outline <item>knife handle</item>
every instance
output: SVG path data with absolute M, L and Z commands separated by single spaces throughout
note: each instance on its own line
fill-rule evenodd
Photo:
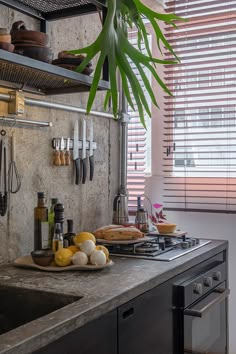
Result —
M 61 165 L 60 154 L 60 153 L 57 149 L 54 154 L 54 165 L 56 166 L 60 166 Z
M 1 191 L 0 193 L 0 216 L 2 214 L 3 210 L 3 197 Z
M 62 149 L 60 152 L 60 160 L 61 166 L 65 166 L 65 153 Z
M 94 155 L 93 155 L 89 157 L 90 169 L 90 178 L 89 178 L 91 182 L 93 180 L 94 172 Z
M 87 175 L 87 158 L 86 158 L 82 160 L 83 168 L 82 166 L 83 175 L 82 180 L 82 184 L 85 184 Z
M 7 205 L 8 197 L 6 192 L 2 197 L 2 203 L 1 216 L 5 216 L 5 215 L 7 211 Z
M 68 166 L 70 165 L 70 151 L 66 151 L 65 154 L 65 165 Z
M 78 157 L 75 161 L 75 165 L 76 175 L 75 181 L 76 185 L 78 185 L 80 181 L 80 161 Z

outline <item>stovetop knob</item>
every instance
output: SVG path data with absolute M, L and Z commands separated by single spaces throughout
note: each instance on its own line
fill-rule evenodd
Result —
M 212 277 L 208 276 L 209 277 L 205 277 L 203 280 L 203 283 L 205 287 L 212 287 L 212 282 L 213 284 Z
M 198 295 L 202 295 L 203 290 L 202 288 L 202 284 L 200 283 L 194 283 L 193 286 L 193 292 Z
M 181 242 L 181 245 L 182 249 L 187 249 L 189 246 L 189 242 L 187 241 L 183 241 L 185 242 Z
M 222 277 L 222 275 L 221 271 L 214 271 L 213 274 L 213 280 L 217 281 L 221 281 Z

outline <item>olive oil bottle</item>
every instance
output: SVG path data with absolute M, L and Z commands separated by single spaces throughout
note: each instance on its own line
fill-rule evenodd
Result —
M 54 234 L 52 242 L 52 249 L 55 253 L 56 252 L 60 249 L 63 248 L 63 235 L 61 231 L 61 227 L 60 223 L 56 223 L 55 228 Z
M 49 231 L 50 244 L 52 245 L 53 235 L 54 237 L 55 223 L 55 213 L 54 209 L 56 204 L 58 203 L 58 199 L 56 198 L 52 198 L 51 200 L 51 204 L 48 215 Z
M 50 247 L 49 227 L 48 220 L 48 209 L 46 205 L 45 204 L 45 200 L 44 193 L 39 191 L 38 196 L 38 200 L 37 207 L 34 208 L 34 250 L 49 249 Z

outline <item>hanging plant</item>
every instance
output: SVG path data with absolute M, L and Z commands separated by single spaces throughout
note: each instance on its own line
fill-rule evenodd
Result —
M 93 79 L 87 104 L 87 112 L 89 113 L 93 104 L 102 72 L 104 61 L 108 60 L 110 88 L 106 96 L 104 105 L 106 105 L 111 96 L 114 117 L 117 117 L 118 111 L 118 93 L 117 72 L 121 76 L 124 93 L 129 104 L 133 110 L 136 103 L 139 112 L 140 120 L 145 128 L 144 111 L 151 117 L 150 109 L 142 88 L 136 76 L 131 67 L 131 62 L 135 64 L 153 104 L 158 107 L 156 99 L 150 83 L 143 69 L 144 66 L 149 70 L 154 78 L 157 82 L 167 94 L 172 95 L 157 73 L 155 68 L 156 64 L 172 64 L 177 62 L 178 60 L 172 48 L 164 36 L 157 21 L 165 22 L 175 26 L 175 20 L 182 20 L 174 14 L 161 14 L 154 11 L 147 7 L 139 0 L 107 0 L 107 15 L 102 30 L 94 43 L 84 48 L 76 50 L 70 51 L 70 53 L 77 54 L 86 54 L 86 58 L 75 71 L 82 72 L 91 60 L 99 53 L 99 56 L 95 70 Z M 161 44 L 175 56 L 176 61 L 170 61 L 158 59 L 153 57 L 149 46 L 148 35 L 144 22 L 147 18 L 154 30 L 159 50 L 161 51 Z M 136 27 L 138 35 L 139 48 L 142 41 L 147 51 L 147 55 L 142 54 L 140 50 L 136 49 L 128 40 L 127 35 L 127 28 Z M 134 100 L 130 98 L 132 93 Z

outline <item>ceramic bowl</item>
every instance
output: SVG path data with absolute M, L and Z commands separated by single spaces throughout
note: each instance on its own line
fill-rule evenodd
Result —
M 10 43 L 2 42 L 0 42 L 0 49 L 5 50 L 11 52 L 15 51 L 14 50 L 14 45 Z
M 52 261 L 53 261 L 54 257 L 54 252 L 51 250 L 36 250 L 38 251 L 33 251 L 31 252 L 31 256 L 33 260 L 37 265 L 44 266 L 49 266 Z
M 165 234 L 174 233 L 176 229 L 177 224 L 165 223 L 159 223 L 157 224 L 156 225 L 157 229 L 160 234 Z
M 14 43 L 16 40 L 16 42 L 33 41 L 40 45 L 45 46 L 48 44 L 49 40 L 49 39 L 48 35 L 42 32 L 37 31 L 25 30 L 15 30 L 11 31 L 12 42 Z

